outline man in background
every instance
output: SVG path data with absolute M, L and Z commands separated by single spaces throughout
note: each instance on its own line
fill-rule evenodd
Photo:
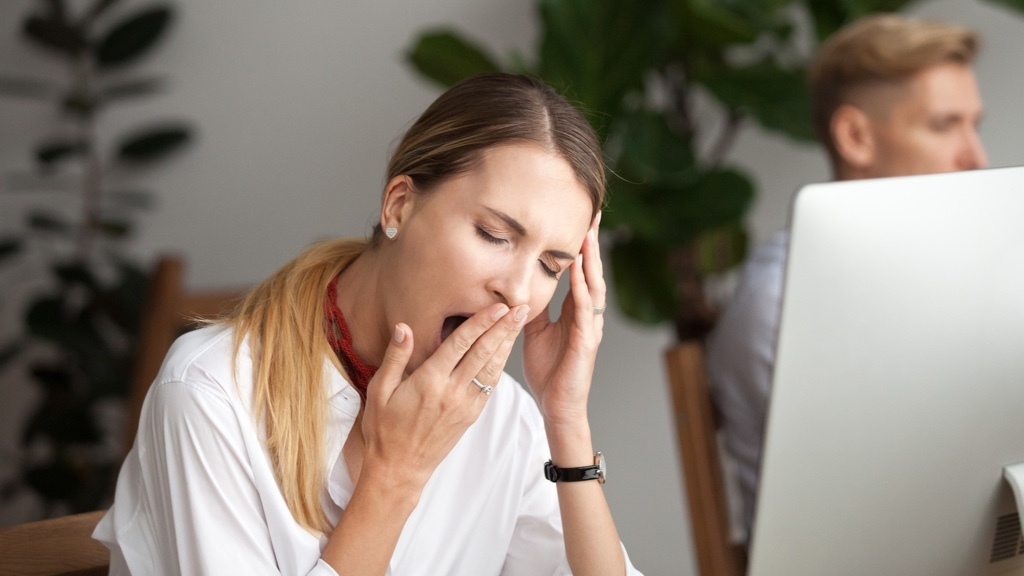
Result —
M 887 14 L 865 17 L 843 28 L 824 42 L 808 69 L 816 134 L 827 151 L 835 181 L 956 171 L 985 167 L 986 157 L 976 130 L 983 108 L 971 65 L 978 48 L 977 34 L 962 27 Z M 768 401 L 771 388 L 789 234 L 783 230 L 753 252 L 745 267 L 741 284 L 707 341 L 707 366 L 713 398 L 723 417 L 725 446 L 737 464 L 743 523 L 749 539 L 753 522 Z

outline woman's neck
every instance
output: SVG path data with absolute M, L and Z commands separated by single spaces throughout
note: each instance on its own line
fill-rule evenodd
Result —
M 337 303 L 343 314 L 352 336 L 353 349 L 360 360 L 373 366 L 380 366 L 391 335 L 384 318 L 383 305 L 380 296 L 382 292 L 378 290 L 378 263 L 377 252 L 370 248 L 352 262 L 341 274 L 337 286 Z

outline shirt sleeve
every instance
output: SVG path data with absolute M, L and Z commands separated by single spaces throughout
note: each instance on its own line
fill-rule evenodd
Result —
M 147 399 L 137 441 L 135 459 L 125 464 L 135 469 L 122 472 L 118 496 L 134 504 L 129 510 L 111 510 L 126 516 L 113 520 L 117 547 L 111 547 L 127 572 L 134 575 L 181 574 L 209 575 L 232 574 L 281 574 L 237 416 L 229 401 L 220 390 L 177 381 L 154 384 Z M 335 570 L 319 559 L 306 574 L 335 575 Z
M 523 424 L 531 429 L 526 437 L 531 438 L 531 460 L 537 464 L 523 475 L 524 492 L 518 517 L 501 576 L 572 576 L 565 550 L 563 530 L 559 508 L 556 487 L 542 475 L 543 464 L 550 458 L 542 421 L 537 413 L 535 423 L 528 417 Z M 644 576 L 632 564 L 623 546 L 627 576 Z

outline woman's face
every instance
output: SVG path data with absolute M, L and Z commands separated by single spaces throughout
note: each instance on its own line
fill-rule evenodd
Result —
M 400 231 L 394 240 L 384 239 L 386 256 L 382 264 L 383 333 L 388 334 L 400 321 L 410 325 L 414 336 L 414 351 L 407 370 L 416 369 L 463 320 L 491 304 L 501 302 L 511 307 L 524 304 L 530 305 L 529 320 L 541 314 L 552 297 L 558 281 L 580 251 L 583 239 L 591 224 L 592 200 L 565 160 L 532 144 L 515 144 L 488 149 L 474 170 L 446 181 L 427 194 L 416 194 L 406 183 L 391 181 L 386 191 L 382 216 L 383 227 L 394 226 Z

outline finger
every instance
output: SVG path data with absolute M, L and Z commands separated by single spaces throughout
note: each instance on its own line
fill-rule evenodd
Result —
M 584 255 L 580 254 L 571 266 L 570 275 L 570 285 L 573 310 L 575 317 L 573 320 L 586 318 L 593 315 L 593 302 L 588 288 L 583 266 Z M 582 324 L 590 326 L 589 321 Z
M 598 232 L 596 228 L 591 228 L 584 246 L 583 267 L 590 297 L 595 306 L 606 306 L 606 285 L 603 274 L 603 263 L 601 259 L 600 246 L 597 238 Z
M 494 304 L 476 313 L 455 330 L 448 338 L 443 341 L 438 349 L 424 364 L 439 371 L 445 377 L 449 376 L 473 347 L 477 340 L 500 319 L 507 315 L 509 308 L 504 304 Z
M 394 328 L 392 337 L 386 350 L 381 364 L 368 386 L 367 394 L 376 396 L 377 400 L 386 403 L 404 376 L 406 367 L 413 351 L 413 337 L 411 329 L 405 323 L 399 323 Z
M 486 357 L 484 364 L 477 372 L 471 372 L 472 364 L 467 362 L 465 367 L 461 366 L 456 370 L 456 378 L 469 371 L 470 392 L 480 392 L 479 387 L 472 381 L 473 377 L 483 385 L 496 386 L 513 348 L 514 343 L 526 322 L 529 314 L 529 306 L 523 305 L 515 308 L 500 321 L 474 345 L 481 347 L 482 356 Z M 501 337 L 493 351 L 486 350 L 490 339 L 496 338 Z

